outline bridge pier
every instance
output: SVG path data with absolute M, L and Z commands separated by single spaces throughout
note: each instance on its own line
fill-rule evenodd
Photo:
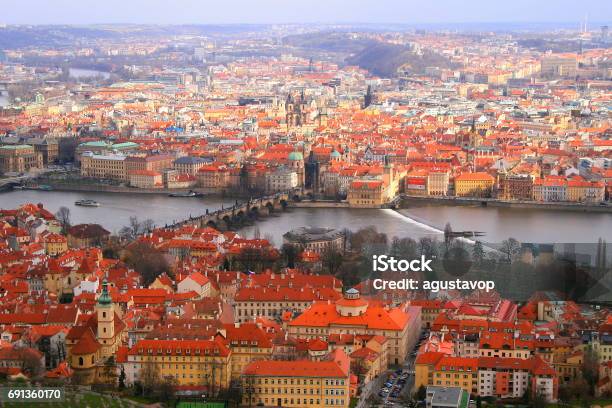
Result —
M 256 220 L 261 216 L 267 216 L 276 211 L 283 211 L 293 196 L 288 193 L 278 193 L 273 195 L 247 201 L 241 204 L 237 202 L 231 208 L 222 208 L 213 212 L 206 210 L 205 214 L 180 221 L 175 221 L 169 228 L 179 228 L 184 225 L 190 224 L 202 227 L 211 227 L 221 230 L 227 230 L 235 226 L 242 226 L 245 220 Z

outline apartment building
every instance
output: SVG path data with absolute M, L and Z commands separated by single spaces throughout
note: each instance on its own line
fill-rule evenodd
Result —
M 209 392 L 213 392 L 229 388 L 231 373 L 231 351 L 220 339 L 210 340 L 150 340 L 146 339 L 139 341 L 127 351 L 127 356 L 123 364 L 126 375 L 126 381 L 129 385 L 139 380 L 150 371 L 156 372 L 160 378 L 169 377 L 174 377 L 179 386 L 187 386 L 204 385 L 208 388 Z
M 100 179 L 108 179 L 122 181 L 129 181 L 129 176 L 127 172 L 126 161 L 127 157 L 121 154 L 104 154 L 100 155 L 89 152 L 84 152 L 81 157 L 81 176 L 86 177 L 90 177 Z
M 253 406 L 257 405 L 270 406 L 297 407 L 348 407 L 350 400 L 350 374 L 348 358 L 341 350 L 336 350 L 327 361 L 295 360 L 290 361 L 276 360 L 255 361 L 246 366 L 242 378 L 243 404 Z
M 495 178 L 486 172 L 475 172 L 473 173 L 463 173 L 455 177 L 455 192 L 456 196 L 465 197 L 491 197 L 492 190 L 495 183 Z

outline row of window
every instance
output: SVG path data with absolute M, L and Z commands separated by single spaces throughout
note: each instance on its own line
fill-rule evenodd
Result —
M 305 394 L 315 395 L 322 394 L 318 388 L 302 388 L 304 389 L 296 388 L 260 388 L 254 389 L 257 393 L 272 394 Z M 325 389 L 324 395 L 345 395 L 345 389 Z
M 283 398 L 283 405 L 298 405 L 302 404 L 305 405 L 309 405 L 320 404 L 320 399 L 304 399 L 296 398 L 298 399 L 288 398 Z M 276 405 L 276 404 L 280 405 L 278 399 L 270 398 L 259 398 L 258 402 L 265 405 L 272 404 Z M 340 406 L 345 404 L 345 399 L 325 399 L 325 405 L 338 405 Z M 248 402 L 249 398 L 248 396 L 245 396 L 245 402 Z
M 294 385 L 294 380 L 296 385 L 320 385 L 320 380 L 308 379 L 292 379 L 283 378 L 282 383 L 280 379 L 276 380 L 276 384 L 281 385 L 281 384 L 290 385 Z M 341 379 L 337 379 L 333 380 L 327 378 L 324 383 L 326 386 L 333 385 L 345 385 L 345 380 Z M 269 380 L 266 378 L 263 379 L 259 378 L 252 383 L 257 384 L 268 384 L 275 385 L 275 379 L 273 378 Z
M 143 360 L 147 360 L 151 361 L 152 357 L 156 362 L 158 358 L 162 362 L 166 357 L 168 361 L 181 361 L 180 358 L 182 357 L 182 361 L 185 361 L 186 358 L 192 359 L 195 361 L 206 361 L 209 357 L 198 357 L 202 354 L 199 351 L 194 354 L 197 356 L 191 356 L 189 351 L 185 353 L 186 356 L 177 356 L 169 355 L 172 351 L 168 350 L 166 355 L 163 355 L 163 350 L 158 350 L 156 355 L 153 355 L 153 350 L 149 350 L 148 353 L 150 355 L 137 355 L 133 356 L 134 361 Z M 219 350 L 217 348 L 216 352 L 211 353 L 207 352 L 203 353 L 206 356 L 212 355 L 216 356 L 219 354 Z M 143 352 L 140 349 L 139 352 Z M 181 354 L 179 350 L 178 354 Z

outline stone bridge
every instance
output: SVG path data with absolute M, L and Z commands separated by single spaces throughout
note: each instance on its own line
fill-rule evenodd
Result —
M 16 186 L 20 185 L 30 177 L 26 176 L 19 176 L 21 177 L 16 177 L 6 178 L 0 179 L 0 191 L 10 190 L 15 186 Z
M 277 211 L 282 211 L 286 208 L 290 201 L 300 200 L 302 197 L 302 191 L 290 191 L 248 200 L 242 203 L 237 203 L 231 207 L 223 208 L 209 213 L 207 209 L 205 214 L 199 216 L 191 217 L 167 226 L 170 228 L 179 228 L 186 225 L 197 225 L 201 227 L 209 226 L 218 229 L 227 229 L 234 225 L 240 224 L 244 220 L 248 218 L 255 218 L 258 216 L 266 216 Z

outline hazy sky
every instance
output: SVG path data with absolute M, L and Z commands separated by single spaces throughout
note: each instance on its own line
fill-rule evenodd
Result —
M 170 24 L 197 23 L 270 23 L 347 22 L 380 23 L 388 22 L 414 24 L 425 23 L 522 22 L 574 22 L 578 23 L 587 13 L 591 22 L 612 22 L 612 0 L 303 0 L 0 0 L 0 23 L 17 24 L 80 24 L 103 23 L 147 23 Z

